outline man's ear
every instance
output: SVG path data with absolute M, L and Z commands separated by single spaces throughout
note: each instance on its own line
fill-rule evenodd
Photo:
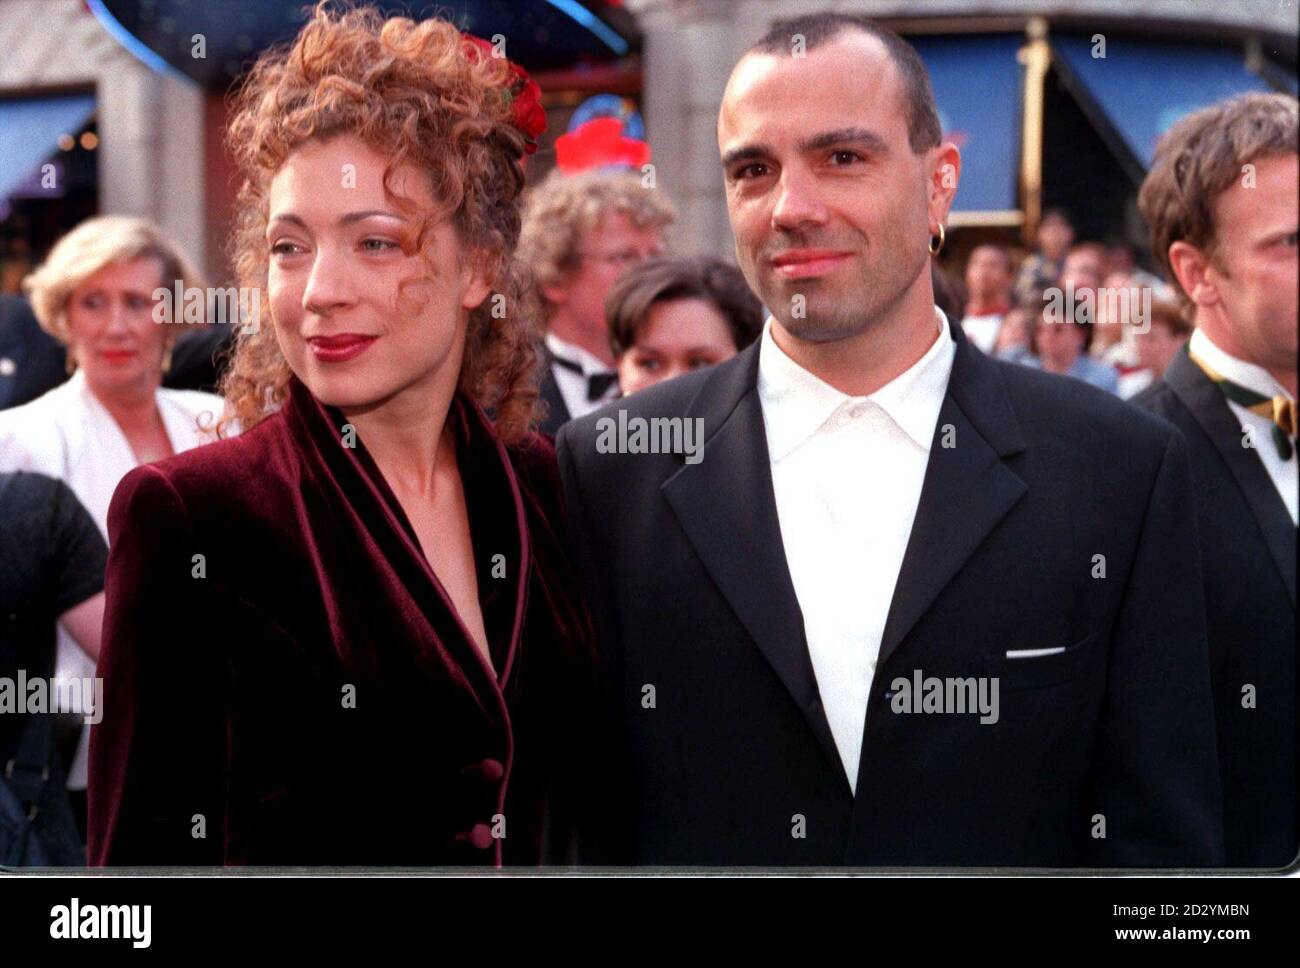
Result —
M 1184 241 L 1180 240 L 1172 243 L 1169 248 L 1168 259 L 1172 271 L 1179 283 L 1190 299 L 1196 306 L 1213 306 L 1220 301 L 1211 269 L 1210 261 L 1200 249 Z
M 945 142 L 928 152 L 928 164 L 927 205 L 931 225 L 945 224 L 956 192 L 960 175 L 962 160 L 958 149 L 953 142 Z

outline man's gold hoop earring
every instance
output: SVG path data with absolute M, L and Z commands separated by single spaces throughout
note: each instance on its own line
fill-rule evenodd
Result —
M 931 235 L 928 248 L 930 256 L 937 256 L 942 249 L 945 241 L 946 234 L 944 225 L 941 222 L 938 227 L 937 242 L 935 241 L 936 237 Z

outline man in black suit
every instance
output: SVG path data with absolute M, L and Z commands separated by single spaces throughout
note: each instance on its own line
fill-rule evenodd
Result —
M 1282 867 L 1297 858 L 1297 742 L 1296 579 L 1297 467 L 1295 432 L 1297 373 L 1297 184 L 1300 179 L 1295 98 L 1252 93 L 1190 115 L 1164 137 L 1141 192 L 1140 206 L 1153 234 L 1153 251 L 1173 278 L 1196 330 L 1157 383 L 1133 402 L 1175 424 L 1188 441 L 1197 506 L 1224 802 L 1226 864 L 1243 867 Z
M 65 368 L 66 355 L 63 346 L 41 328 L 27 301 L 18 295 L 0 295 L 0 409 L 15 407 L 35 399 L 67 379 L 68 374 Z
M 609 717 L 599 728 L 610 770 L 589 862 L 722 865 L 1215 865 L 1222 857 L 1213 715 L 1186 445 L 1174 429 L 1080 382 L 987 359 L 934 306 L 929 269 L 961 171 L 958 149 L 943 143 L 924 65 L 899 37 L 853 18 L 820 14 L 778 24 L 735 67 L 721 106 L 718 136 L 739 266 L 773 316 L 760 341 L 728 362 L 653 387 L 563 427 L 558 446 L 574 552 L 599 635 Z

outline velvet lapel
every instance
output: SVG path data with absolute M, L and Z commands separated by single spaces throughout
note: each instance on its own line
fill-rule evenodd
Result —
M 756 386 L 759 343 L 755 343 L 736 357 L 714 369 L 684 416 L 704 419 L 704 451 L 700 463 L 684 464 L 660 488 L 703 564 L 730 605 L 797 704 L 847 794 L 849 783 L 822 705 L 805 638 L 803 618 L 788 571 L 778 519 L 762 414 Z
M 404 614 L 410 614 L 413 602 L 422 621 L 413 621 L 413 632 L 457 681 L 473 694 L 487 719 L 509 726 L 503 691 L 518 650 L 525 608 L 530 551 L 520 489 L 507 456 L 479 408 L 457 396 L 449 413 L 458 441 L 458 455 L 461 460 L 494 460 L 491 470 L 475 467 L 476 472 L 503 475 L 513 500 L 513 515 L 500 517 L 512 522 L 518 550 L 517 567 L 507 569 L 507 580 L 512 582 L 514 616 L 499 681 L 479 651 L 425 557 L 406 514 L 358 436 L 353 447 L 343 446 L 343 428 L 347 422 L 340 411 L 320 404 L 299 380 L 292 377 L 284 410 L 286 421 L 316 483 L 342 516 L 371 538 L 409 597 L 392 604 Z
M 1220 390 L 1190 358 L 1185 345 L 1170 364 L 1163 378 L 1200 426 L 1221 456 L 1239 487 L 1259 527 L 1273 561 L 1284 581 L 1292 607 L 1296 605 L 1296 566 L 1295 551 L 1296 529 L 1264 465 L 1255 450 L 1242 446 L 1242 429 Z

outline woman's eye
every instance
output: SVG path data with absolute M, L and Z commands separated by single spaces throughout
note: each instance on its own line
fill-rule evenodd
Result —
M 85 308 L 90 309 L 97 309 L 102 308 L 105 304 L 104 298 L 100 293 L 96 293 L 85 296 L 81 301 L 81 305 Z
M 374 252 L 380 252 L 398 248 L 397 243 L 388 240 L 380 239 L 364 239 L 361 246 L 367 251 Z
M 132 296 L 128 296 L 126 301 L 129 309 L 138 310 L 144 308 L 149 304 L 149 300 L 134 295 Z
M 273 244 L 271 247 L 272 254 L 279 255 L 283 255 L 292 254 L 298 248 L 293 242 L 282 241 Z

